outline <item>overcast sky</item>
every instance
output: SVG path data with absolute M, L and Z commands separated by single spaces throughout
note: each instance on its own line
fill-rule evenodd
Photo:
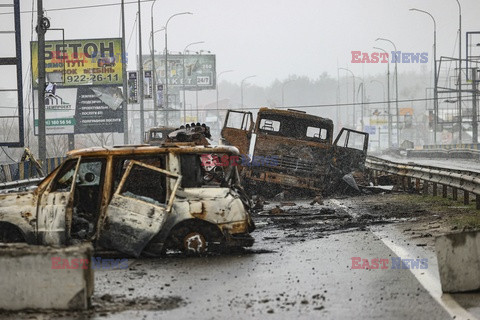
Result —
M 458 8 L 456 0 L 338 0 L 334 1 L 316 0 L 244 0 L 240 1 L 224 0 L 157 0 L 154 7 L 154 29 L 160 29 L 171 15 L 189 10 L 193 15 L 178 16 L 172 19 L 168 26 L 169 51 L 182 51 L 190 43 L 202 40 L 206 43 L 190 47 L 194 50 L 208 50 L 217 55 L 217 72 L 231 69 L 235 71 L 222 75 L 222 79 L 237 83 L 251 74 L 258 76 L 248 81 L 253 84 L 267 85 L 276 79 L 285 80 L 290 74 L 305 75 L 315 79 L 325 71 L 336 78 L 337 66 L 350 68 L 357 76 L 385 72 L 385 64 L 351 64 L 351 51 L 374 52 L 373 46 L 378 45 L 390 52 L 394 47 L 385 42 L 374 42 L 377 37 L 388 38 L 396 44 L 398 50 L 405 52 L 429 52 L 429 58 L 433 57 L 433 23 L 428 15 L 408 10 L 413 7 L 428 11 L 434 16 L 437 22 L 437 56 L 458 56 Z M 44 6 L 53 28 L 64 28 L 66 39 L 120 37 L 120 6 L 60 11 L 49 11 L 49 9 L 120 2 L 119 0 L 106 0 L 101 2 L 92 0 L 73 1 L 57 0 L 44 0 Z M 480 31 L 480 0 L 460 0 L 462 7 L 462 32 Z M 151 2 L 141 3 L 144 53 L 148 53 L 148 40 L 150 29 Z M 133 29 L 137 8 L 137 4 L 127 4 L 126 9 L 126 24 L 127 42 Z M 22 18 L 23 38 L 26 50 L 31 36 L 31 13 L 23 13 Z M 130 59 L 128 70 L 135 69 L 136 36 L 134 32 L 128 51 Z M 400 64 L 399 71 L 421 70 L 422 64 Z M 164 47 L 163 31 L 156 34 L 156 50 L 161 51 Z M 21 0 L 21 11 L 29 11 L 37 1 Z M 51 30 L 47 35 L 47 39 L 60 38 Z M 6 21 L 6 16 L 2 15 L 0 20 Z M 461 46 L 465 48 L 465 37 Z

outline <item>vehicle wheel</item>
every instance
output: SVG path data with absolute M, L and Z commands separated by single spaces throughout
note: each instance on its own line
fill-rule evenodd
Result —
M 204 236 L 201 233 L 197 232 L 190 232 L 184 237 L 183 242 L 183 249 L 186 253 L 190 253 L 199 254 L 206 252 L 207 248 L 207 243 Z
M 7 225 L 3 225 L 1 226 L 0 227 L 0 243 L 14 243 L 25 242 L 25 240 L 19 230 L 14 227 Z

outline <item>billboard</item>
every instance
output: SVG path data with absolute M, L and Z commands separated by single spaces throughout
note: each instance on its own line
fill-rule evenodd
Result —
M 168 54 L 168 88 L 173 87 L 182 90 L 210 90 L 216 88 L 216 60 L 215 55 L 211 54 L 194 54 L 196 55 Z M 165 84 L 165 55 L 155 55 L 156 83 Z M 152 70 L 152 60 L 150 55 L 143 55 L 144 66 L 144 70 Z
M 54 82 L 63 87 L 73 87 L 85 85 L 92 85 L 96 86 L 101 85 L 116 85 L 121 86 L 123 82 L 122 71 L 122 64 L 127 62 L 121 50 L 121 38 L 110 38 L 106 39 L 68 40 L 45 41 L 45 61 L 47 81 Z M 32 72 L 33 87 L 38 88 L 38 42 L 31 42 Z
M 121 49 L 121 38 L 108 38 L 104 39 L 68 40 L 45 41 L 45 66 L 47 86 L 45 90 L 46 135 L 65 134 L 80 134 L 110 132 L 123 132 L 123 105 L 124 97 L 119 87 L 123 84 L 122 64 L 126 61 Z M 35 105 L 38 101 L 38 42 L 31 42 L 32 70 L 32 86 L 34 90 L 34 112 L 35 134 L 38 135 L 38 110 L 35 109 Z
M 67 134 L 81 134 L 111 132 L 123 132 L 123 107 L 122 109 L 123 96 L 120 89 L 116 87 L 95 87 L 85 86 L 76 88 L 70 87 L 58 88 L 52 93 L 47 94 L 45 98 L 46 135 Z M 38 135 L 38 112 L 34 112 L 35 135 Z M 38 90 L 34 90 L 34 102 L 38 102 Z

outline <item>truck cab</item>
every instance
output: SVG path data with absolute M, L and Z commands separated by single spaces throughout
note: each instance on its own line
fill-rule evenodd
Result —
M 242 169 L 248 187 L 260 190 L 268 190 L 274 193 L 291 188 L 310 191 L 314 193 L 328 193 L 338 184 L 344 175 L 356 170 L 363 170 L 368 144 L 368 134 L 364 132 L 343 128 L 333 141 L 333 121 L 329 119 L 311 115 L 301 111 L 291 109 L 285 110 L 265 108 L 261 108 L 254 123 L 252 113 L 233 110 L 228 110 L 222 133 L 224 144 L 236 146 L 242 154 L 253 153 L 248 155 L 252 161 Z M 260 161 L 268 158 L 276 160 L 268 163 Z

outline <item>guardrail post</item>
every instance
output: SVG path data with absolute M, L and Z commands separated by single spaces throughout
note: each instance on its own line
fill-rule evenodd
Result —
M 418 178 L 416 178 L 415 184 L 415 188 L 417 193 L 420 193 L 420 179 Z
M 437 196 L 438 195 L 437 190 L 437 183 L 433 183 L 433 196 Z
M 469 192 L 464 190 L 464 205 L 469 205 Z
M 476 203 L 476 209 L 479 210 L 480 210 L 480 197 L 479 195 L 475 195 Z
M 447 185 L 443 185 L 442 187 L 443 187 L 442 197 L 445 198 L 447 198 Z
M 411 186 L 412 186 L 412 182 L 410 177 L 407 177 L 406 180 L 406 189 L 405 188 L 404 186 L 404 190 L 409 190 L 410 190 Z
M 429 183 L 428 181 L 424 180 L 423 185 L 423 193 L 422 191 L 423 196 L 427 196 L 428 195 Z
M 458 189 L 456 188 L 452 188 L 452 190 L 453 200 L 457 201 L 458 199 Z

